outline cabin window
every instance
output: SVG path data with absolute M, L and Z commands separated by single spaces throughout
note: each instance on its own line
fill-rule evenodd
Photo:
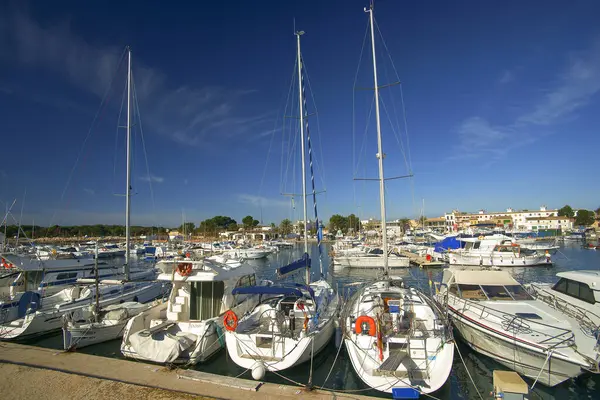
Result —
M 575 281 L 570 280 L 565 278 L 561 278 L 552 288 L 557 291 L 586 302 L 593 304 L 596 302 L 595 297 L 593 291 L 587 284 Z
M 242 277 L 237 281 L 236 287 L 242 287 L 255 286 L 256 284 L 256 279 L 254 274 L 250 274 Z
M 43 271 L 29 271 L 25 273 L 26 275 L 26 280 L 28 289 L 30 289 L 37 288 L 40 284 L 42 280 L 43 276 Z
M 518 285 L 506 285 L 505 287 L 509 293 L 510 293 L 514 300 L 530 300 L 534 299 L 531 296 L 522 286 Z
M 481 244 L 481 242 L 475 242 L 473 246 L 473 249 L 479 249 Z
M 481 286 L 490 300 L 512 300 L 511 296 L 504 286 L 498 286 L 484 285 L 486 286 Z
M 466 299 L 477 300 L 487 300 L 485 294 L 479 285 L 458 284 L 462 298 Z
M 77 272 L 71 272 L 67 273 L 59 273 L 56 278 L 57 281 L 65 280 L 75 278 L 77 277 Z
M 206 282 L 191 282 L 190 307 L 190 320 L 204 320 L 217 317 L 220 315 L 222 300 L 224 292 L 224 281 L 210 281 Z

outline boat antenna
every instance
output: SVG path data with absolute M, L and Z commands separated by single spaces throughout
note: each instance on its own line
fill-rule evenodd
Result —
M 303 215 L 304 229 L 304 245 L 306 264 L 306 284 L 310 284 L 310 264 L 308 254 L 308 243 L 307 220 L 307 197 L 306 190 L 305 149 L 304 126 L 304 106 L 302 88 L 302 62 L 301 55 L 300 38 L 304 33 L 304 31 L 296 31 L 295 34 L 297 38 L 297 58 L 299 98 L 299 103 L 301 146 L 302 178 Z
M 370 21 L 371 38 L 372 46 L 373 73 L 375 96 L 375 103 L 378 152 L 376 156 L 378 160 L 379 172 L 380 194 L 381 225 L 382 233 L 384 278 L 389 276 L 388 265 L 388 247 L 387 238 L 386 215 L 385 192 L 385 184 L 383 160 L 385 156 L 382 149 L 381 127 L 380 118 L 379 93 L 376 58 L 373 9 L 374 7 L 373 1 L 371 1 L 370 7 L 364 11 L 369 13 Z

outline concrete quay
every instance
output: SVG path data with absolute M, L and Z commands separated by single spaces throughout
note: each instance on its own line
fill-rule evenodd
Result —
M 116 398 L 139 399 L 187 399 L 196 398 L 219 399 L 275 399 L 279 400 L 296 399 L 320 400 L 325 399 L 343 399 L 368 400 L 377 398 L 351 393 L 343 393 L 320 390 L 306 391 L 301 387 L 260 382 L 188 370 L 171 370 L 159 365 L 116 359 L 5 342 L 0 342 L 0 373 L 4 377 L 0 382 L 0 392 L 16 399 L 37 397 L 47 399 L 97 399 Z

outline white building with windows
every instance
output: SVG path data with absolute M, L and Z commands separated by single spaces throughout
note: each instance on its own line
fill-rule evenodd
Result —
M 574 220 L 564 217 L 558 217 L 558 209 L 550 210 L 545 206 L 542 206 L 537 210 L 524 210 L 516 211 L 511 208 L 507 208 L 505 212 L 488 212 L 484 210 L 472 214 L 461 212 L 454 210 L 450 213 L 444 215 L 447 231 L 454 231 L 482 224 L 489 224 L 510 229 L 523 230 L 558 229 L 572 229 Z M 532 229 L 535 225 L 536 229 Z

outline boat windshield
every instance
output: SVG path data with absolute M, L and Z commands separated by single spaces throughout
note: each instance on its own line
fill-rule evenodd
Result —
M 459 284 L 460 293 L 460 297 L 471 300 L 485 300 L 500 301 L 505 300 L 509 301 L 514 300 L 532 300 L 532 298 L 521 285 L 479 285 Z M 451 287 L 451 292 L 455 293 L 455 292 Z
M 504 287 L 509 291 L 514 300 L 533 300 L 532 296 L 521 286 L 519 285 L 508 285 Z

